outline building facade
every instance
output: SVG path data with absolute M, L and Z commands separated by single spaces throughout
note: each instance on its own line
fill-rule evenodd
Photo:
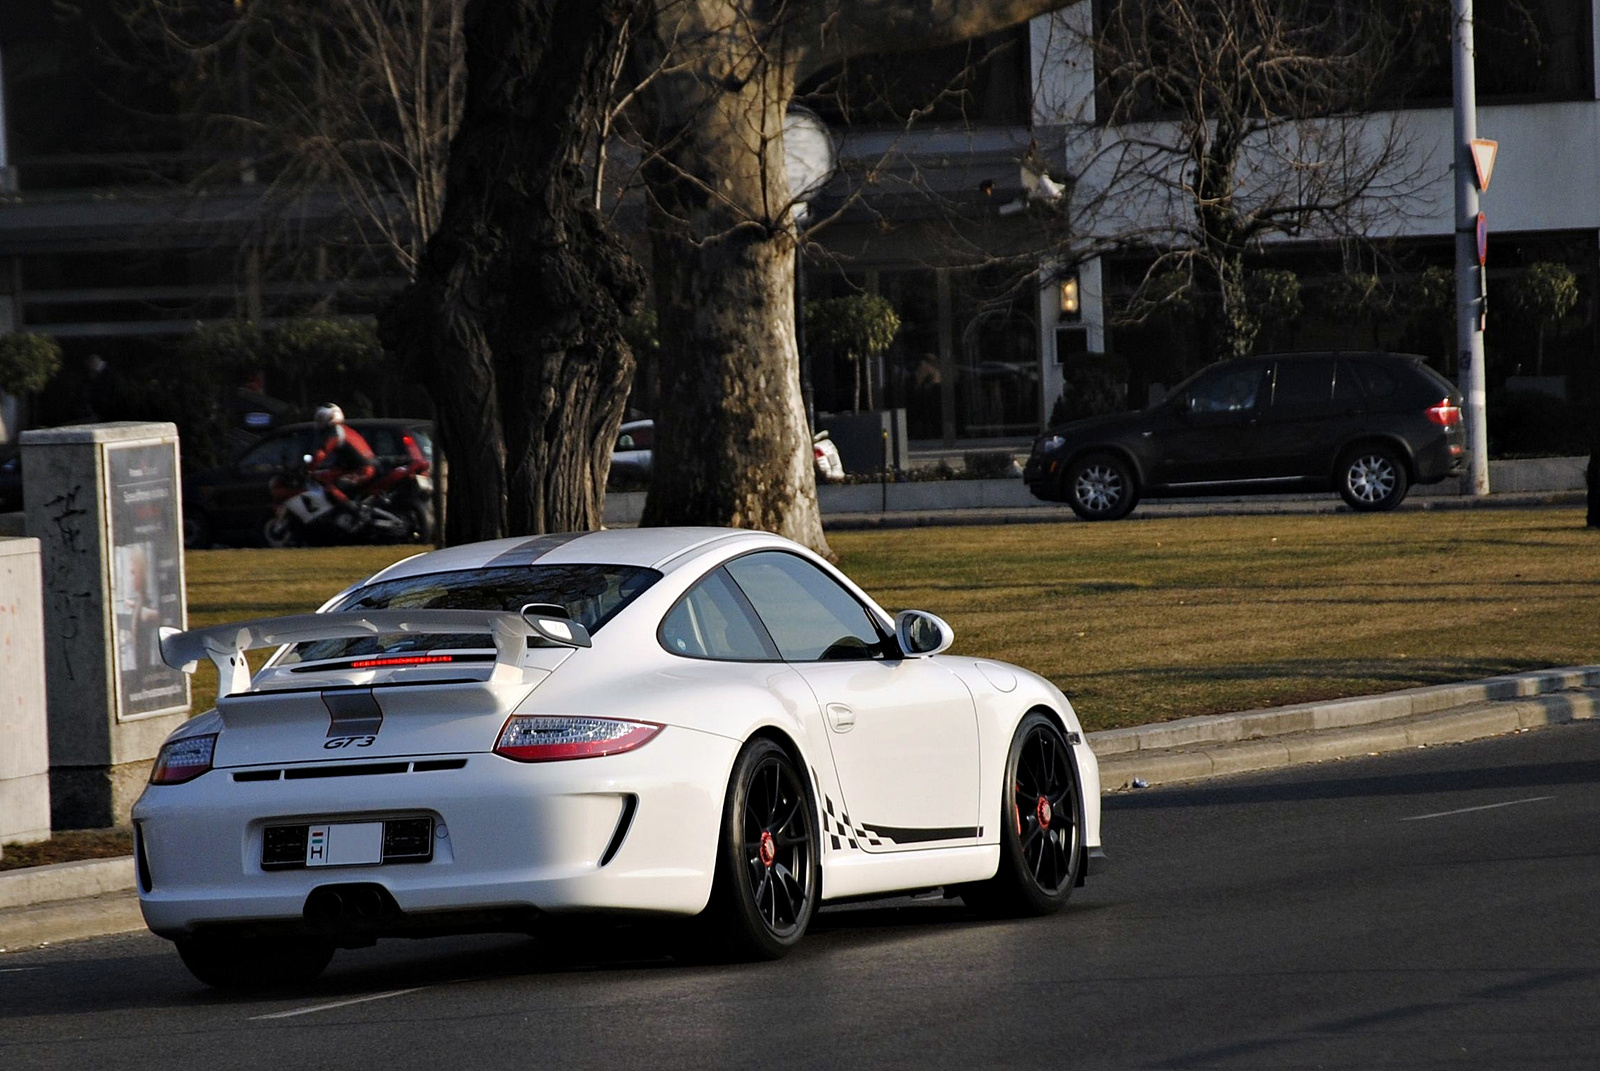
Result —
M 1160 213 L 1184 212 L 1182 204 L 1132 203 L 1112 189 L 1087 213 L 1097 176 L 1090 147 L 1114 138 L 1098 113 L 1105 92 L 1087 42 L 1110 0 L 1086 0 L 1015 31 L 947 49 L 856 64 L 814 80 L 799 96 L 838 136 L 841 172 L 810 207 L 802 297 L 812 300 L 866 291 L 888 298 L 903 324 L 891 350 L 863 370 L 874 407 L 905 407 L 911 439 L 946 444 L 1017 441 L 1047 422 L 1079 366 L 1101 362 L 1124 370 L 1134 404 L 1207 358 L 1182 315 L 1133 316 L 1129 301 L 1157 250 L 1117 244 L 1119 226 L 1159 231 Z M 72 379 L 92 377 L 96 358 L 116 364 L 159 362 L 172 340 L 202 323 L 245 317 L 264 323 L 301 314 L 366 317 L 401 281 L 380 271 L 273 272 L 273 237 L 261 227 L 261 187 L 248 166 L 200 190 L 191 180 L 201 166 L 215 167 L 179 123 L 131 122 L 175 109 L 170 89 L 155 75 L 97 61 L 94 17 L 63 24 L 47 0 L 0 4 L 0 330 L 39 330 L 62 340 Z M 1541 0 L 1492 7 L 1479 0 L 1479 132 L 1501 146 L 1485 209 L 1489 221 L 1490 383 L 1536 370 L 1564 374 L 1578 386 L 1594 381 L 1594 284 L 1600 260 L 1600 42 L 1592 0 Z M 1366 220 L 1361 239 L 1315 234 L 1264 242 L 1250 251 L 1251 267 L 1293 270 L 1304 288 L 1304 315 L 1264 326 L 1260 348 L 1367 347 L 1423 352 L 1449 370 L 1450 335 L 1405 296 L 1428 266 L 1449 266 L 1453 254 L 1448 50 L 1422 32 L 1407 93 L 1373 122 L 1402 127 L 1416 178 L 1405 200 Z M 1536 324 L 1509 300 L 1526 266 L 1543 260 L 1567 264 L 1579 278 L 1580 305 L 1559 323 Z M 336 244 L 348 235 L 341 201 L 307 197 L 272 226 Z M 816 354 L 810 365 L 821 411 L 856 405 L 855 369 Z M 1352 271 L 1379 278 L 1386 298 L 1354 313 L 1328 296 Z M 48 419 L 80 417 L 83 391 L 60 389 L 44 402 Z M 1511 25 L 1502 9 L 1526 13 Z

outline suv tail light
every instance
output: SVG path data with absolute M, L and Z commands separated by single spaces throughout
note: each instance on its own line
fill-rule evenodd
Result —
M 629 751 L 640 747 L 660 732 L 663 726 L 653 723 L 591 717 L 512 715 L 503 728 L 495 748 L 495 753 L 521 762 L 539 762 L 603 756 Z
M 1426 410 L 1426 415 L 1430 421 L 1442 427 L 1449 428 L 1457 426 L 1461 420 L 1460 408 L 1447 398 Z
M 153 766 L 149 780 L 149 784 L 180 784 L 191 780 L 212 769 L 212 761 L 216 734 L 187 737 L 166 743 L 161 748 Z

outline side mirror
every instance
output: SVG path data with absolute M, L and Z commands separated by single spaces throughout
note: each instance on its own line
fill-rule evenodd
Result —
M 530 603 L 522 607 L 521 616 L 542 638 L 562 646 L 587 648 L 592 646 L 592 638 L 585 627 L 572 619 L 564 606 L 548 603 Z
M 897 639 L 902 652 L 909 657 L 928 657 L 944 652 L 954 643 L 953 629 L 941 618 L 923 611 L 905 610 L 896 615 L 895 622 Z

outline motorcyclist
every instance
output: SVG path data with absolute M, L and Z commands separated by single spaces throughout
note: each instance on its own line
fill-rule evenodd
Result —
M 378 472 L 377 457 L 362 435 L 346 424 L 342 409 L 337 404 L 327 403 L 317 409 L 314 418 L 322 443 L 308 467 L 308 473 L 325 488 L 331 500 L 341 507 L 353 508 L 353 499 L 358 498 Z

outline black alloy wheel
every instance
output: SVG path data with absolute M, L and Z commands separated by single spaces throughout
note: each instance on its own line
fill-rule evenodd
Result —
M 1125 461 L 1110 453 L 1092 453 L 1076 460 L 1063 470 L 1062 487 L 1066 501 L 1080 518 L 1091 521 L 1120 519 L 1133 509 L 1138 497 L 1137 484 L 1131 468 Z
M 750 742 L 736 761 L 725 806 L 717 872 L 706 920 L 710 930 L 706 935 L 720 959 L 778 959 L 801 939 L 817 905 L 820 864 L 815 810 L 795 762 L 772 740 L 757 739 Z
M 1344 499 L 1355 511 L 1370 512 L 1385 511 L 1395 508 L 1406 495 L 1408 487 L 1408 475 L 1404 464 L 1392 448 L 1373 445 L 1357 448 L 1346 454 L 1339 467 L 1339 492 Z
M 1053 914 L 1066 903 L 1079 876 L 1084 858 L 1082 805 L 1074 762 L 1063 734 L 1051 719 L 1037 712 L 1027 716 L 1018 727 L 1008 756 L 1001 819 L 1001 857 L 998 872 L 992 880 L 961 888 L 962 896 L 971 906 L 990 913 L 1019 916 Z

